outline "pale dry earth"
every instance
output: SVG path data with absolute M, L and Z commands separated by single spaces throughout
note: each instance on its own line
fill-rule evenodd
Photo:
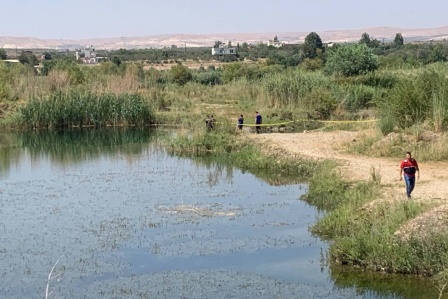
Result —
M 399 180 L 399 167 L 401 160 L 397 159 L 381 158 L 350 154 L 346 153 L 347 143 L 356 142 L 363 133 L 350 131 L 334 131 L 330 132 L 312 131 L 313 132 L 291 133 L 248 134 L 249 138 L 262 143 L 267 151 L 280 151 L 295 155 L 319 160 L 332 159 L 338 162 L 338 169 L 343 177 L 349 181 L 372 180 L 372 168 L 374 168 L 381 177 L 381 196 L 374 202 L 387 201 L 406 200 L 404 182 Z M 437 226 L 445 229 L 448 225 L 448 204 L 448 162 L 418 162 L 421 171 L 420 178 L 416 180 L 416 184 L 412 200 L 424 202 L 434 202 L 438 207 L 425 213 L 414 219 L 401 228 L 398 234 L 404 236 L 417 231 L 422 234 L 422 229 Z
M 236 33 L 196 34 L 166 34 L 142 36 L 121 36 L 107 38 L 97 37 L 82 39 L 44 39 L 33 37 L 0 36 L 0 48 L 11 49 L 78 49 L 92 44 L 96 49 L 103 50 L 114 50 L 122 48 L 127 49 L 137 49 L 170 47 L 173 45 L 180 47 L 202 47 L 213 46 L 216 40 L 226 42 L 230 41 L 234 45 L 245 42 L 249 44 L 257 44 L 261 42 L 265 43 L 277 36 L 280 41 L 289 44 L 303 43 L 305 38 L 310 32 L 301 31 L 303 32 L 268 32 Z M 401 33 L 406 43 L 419 41 L 423 42 L 428 41 L 442 41 L 448 37 L 448 26 L 434 28 L 408 28 L 386 27 L 375 27 L 346 30 L 342 29 L 317 31 L 323 42 L 351 42 L 358 41 L 363 33 L 367 33 L 380 41 L 384 41 L 388 42 L 392 41 L 397 33 Z

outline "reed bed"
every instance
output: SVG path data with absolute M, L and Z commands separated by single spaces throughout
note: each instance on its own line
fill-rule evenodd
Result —
M 397 84 L 390 90 L 386 96 L 376 102 L 379 109 L 379 115 L 386 120 L 383 121 L 384 134 L 390 133 L 391 128 L 405 129 L 416 125 L 420 125 L 429 121 L 433 124 L 431 129 L 437 132 L 441 132 L 447 130 L 448 120 L 448 85 L 446 81 L 448 77 L 448 68 L 442 64 L 435 64 L 419 69 L 412 75 L 401 77 Z
M 136 93 L 132 94 L 103 94 L 99 95 L 86 91 L 72 90 L 66 93 L 62 92 L 56 92 L 45 98 L 35 98 L 29 101 L 19 109 L 17 119 L 18 125 L 23 127 L 42 128 L 95 127 L 133 125 L 149 125 L 155 121 L 152 107 L 148 101 L 140 95 Z
M 262 87 L 265 93 L 265 97 L 263 99 L 265 105 L 271 107 L 299 107 L 308 110 L 313 110 L 319 105 L 319 101 L 329 97 L 331 98 L 337 89 L 337 85 L 328 77 L 319 72 L 291 71 L 283 73 L 271 75 L 265 78 L 262 83 Z

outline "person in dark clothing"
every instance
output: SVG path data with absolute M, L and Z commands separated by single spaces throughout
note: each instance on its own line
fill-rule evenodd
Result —
M 209 130 L 210 128 L 210 124 L 211 120 L 209 115 L 207 115 L 205 119 L 206 129 Z
M 256 128 L 256 132 L 257 134 L 261 133 L 262 116 L 261 115 L 257 110 L 256 113 L 255 120 Z
M 244 122 L 244 118 L 242 114 L 241 114 L 239 118 L 238 119 L 238 126 L 239 130 L 242 130 Z
M 206 125 L 206 129 L 209 131 L 214 129 L 215 121 L 215 119 L 213 115 L 207 115 L 206 119 L 205 120 Z
M 216 121 L 213 115 L 211 115 L 209 122 L 209 127 L 211 131 L 212 129 L 213 131 L 214 127 Z
M 411 194 L 415 186 L 415 176 L 416 172 L 417 174 L 418 179 L 420 175 L 419 167 L 417 161 L 413 158 L 412 157 L 411 152 L 406 152 L 406 159 L 403 160 L 400 165 L 400 181 L 404 178 L 406 185 L 406 194 L 409 200 L 410 198 L 411 200 Z

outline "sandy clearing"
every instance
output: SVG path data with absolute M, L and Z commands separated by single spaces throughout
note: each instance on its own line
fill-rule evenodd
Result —
M 381 182 L 384 192 L 384 200 L 405 199 L 404 194 L 405 191 L 404 182 L 399 180 L 399 165 L 401 161 L 399 159 L 379 158 L 349 154 L 345 152 L 343 144 L 350 142 L 356 142 L 363 132 L 341 131 L 323 132 L 317 131 L 304 133 L 279 133 L 257 134 L 248 134 L 247 136 L 257 142 L 263 143 L 266 149 L 273 150 L 277 149 L 286 151 L 288 153 L 314 159 L 333 159 L 337 161 L 342 175 L 347 179 L 355 181 L 358 180 L 370 180 L 372 167 L 379 171 L 381 178 Z M 419 165 L 421 170 L 420 179 L 417 179 L 416 186 L 412 197 L 416 200 L 429 200 L 446 201 L 448 198 L 448 162 L 420 162 Z M 418 162 L 418 156 L 416 158 Z

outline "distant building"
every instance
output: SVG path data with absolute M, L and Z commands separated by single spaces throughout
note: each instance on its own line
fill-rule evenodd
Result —
M 282 47 L 283 45 L 284 47 L 284 42 L 281 42 L 279 41 L 277 36 L 275 36 L 273 40 L 269 40 L 267 44 L 268 46 L 272 46 L 278 48 Z
M 236 55 L 237 53 L 236 49 L 235 47 L 231 47 L 231 43 L 229 42 L 228 46 L 224 44 L 219 41 L 217 41 L 212 49 L 212 54 L 213 56 L 226 55 Z
M 77 61 L 80 61 L 85 64 L 96 64 L 98 63 L 98 59 L 96 55 L 95 50 L 93 46 L 87 46 L 81 51 L 76 51 L 75 56 Z
M 212 55 L 237 55 L 236 48 L 212 48 Z

